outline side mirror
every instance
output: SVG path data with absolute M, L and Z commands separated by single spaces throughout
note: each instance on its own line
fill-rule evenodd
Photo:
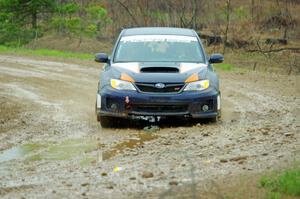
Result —
M 95 56 L 95 61 L 98 62 L 103 63 L 107 63 L 109 60 L 108 55 L 105 53 L 97 53 Z
M 209 60 L 209 63 L 222 63 L 224 60 L 224 58 L 222 54 L 216 53 L 214 54 L 212 54 Z

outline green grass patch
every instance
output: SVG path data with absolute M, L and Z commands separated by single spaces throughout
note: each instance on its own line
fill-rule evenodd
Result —
M 281 172 L 283 173 L 278 174 L 274 174 L 270 176 L 265 176 L 261 177 L 260 181 L 260 185 L 268 190 L 266 198 L 273 199 L 281 198 L 281 194 L 283 194 L 291 196 L 300 196 L 300 168 L 293 168 L 295 169 L 291 169 Z
M 225 63 L 221 63 L 217 64 L 214 64 L 214 68 L 225 71 L 231 71 L 235 70 L 235 66 L 231 65 L 233 64 Z
M 45 56 L 55 57 L 66 58 L 74 58 L 84 60 L 92 60 L 94 57 L 94 55 L 90 54 L 79 53 L 75 52 L 68 52 L 55 50 L 45 49 L 37 49 L 19 48 L 8 47 L 6 46 L 0 45 L 0 53 L 10 53 L 20 55 Z

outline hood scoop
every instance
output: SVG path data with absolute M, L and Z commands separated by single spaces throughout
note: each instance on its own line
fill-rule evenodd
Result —
M 179 69 L 175 67 L 144 67 L 140 69 L 140 72 L 143 73 L 179 73 Z

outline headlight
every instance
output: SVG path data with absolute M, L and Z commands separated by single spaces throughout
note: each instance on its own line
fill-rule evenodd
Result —
M 131 82 L 129 82 L 121 80 L 115 79 L 111 79 L 111 87 L 119 90 L 136 90 L 136 89 Z
M 199 91 L 207 89 L 209 86 L 209 80 L 200 80 L 202 81 L 197 81 L 189 83 L 187 85 L 184 90 L 185 91 Z

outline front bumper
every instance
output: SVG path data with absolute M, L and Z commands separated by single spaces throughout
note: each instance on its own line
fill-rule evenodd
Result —
M 136 91 L 122 91 L 109 88 L 104 88 L 97 95 L 97 99 L 96 112 L 98 116 L 107 116 L 127 118 L 135 118 L 135 116 L 179 116 L 197 118 L 212 118 L 218 115 L 218 99 L 219 92 L 213 88 L 209 88 L 206 90 L 198 92 L 192 91 L 187 91 L 179 93 L 140 93 Z M 207 104 L 208 110 L 203 111 L 203 106 Z

